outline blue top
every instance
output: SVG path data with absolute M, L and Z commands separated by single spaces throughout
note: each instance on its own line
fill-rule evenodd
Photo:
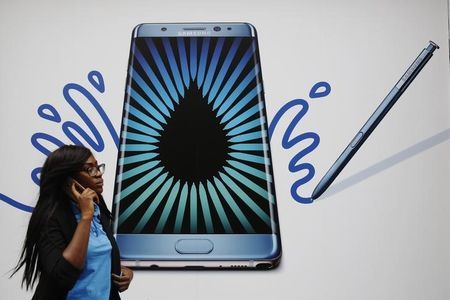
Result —
M 76 299 L 105 300 L 109 299 L 111 284 L 111 252 L 112 246 L 100 222 L 100 210 L 97 204 L 94 203 L 94 216 L 92 221 L 88 245 L 87 254 L 85 265 L 79 278 L 74 287 L 68 292 L 67 299 L 72 300 Z M 72 209 L 77 220 L 78 223 L 81 217 L 81 213 L 76 204 L 72 203 Z

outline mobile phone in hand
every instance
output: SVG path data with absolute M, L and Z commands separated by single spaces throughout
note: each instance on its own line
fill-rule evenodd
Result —
M 69 177 L 66 181 L 64 185 L 64 190 L 68 196 L 70 196 L 75 202 L 77 198 L 74 194 L 72 190 L 72 186 L 74 185 L 77 192 L 81 194 L 85 189 L 80 183 L 71 177 Z

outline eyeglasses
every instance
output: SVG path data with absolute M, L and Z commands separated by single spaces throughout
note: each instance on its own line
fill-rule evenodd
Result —
M 105 164 L 103 163 L 97 166 L 93 166 L 85 168 L 81 171 L 83 171 L 87 172 L 90 176 L 96 176 L 98 172 L 99 173 L 101 174 L 99 175 L 103 175 L 105 171 Z

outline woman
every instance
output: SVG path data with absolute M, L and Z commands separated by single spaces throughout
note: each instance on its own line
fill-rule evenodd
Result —
M 38 279 L 38 284 L 32 299 L 120 299 L 119 293 L 127 289 L 133 277 L 131 269 L 120 266 L 119 252 L 111 230 L 112 217 L 102 197 L 104 164 L 99 165 L 89 149 L 81 146 L 70 145 L 61 147 L 48 156 L 41 171 L 39 197 L 30 219 L 20 259 L 12 275 L 25 265 L 22 285 L 25 283 L 27 289 L 32 288 Z

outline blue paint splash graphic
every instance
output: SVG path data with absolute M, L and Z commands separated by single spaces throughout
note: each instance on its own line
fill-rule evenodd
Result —
M 102 152 L 105 146 L 103 138 L 89 116 L 80 107 L 77 102 L 81 100 L 88 101 L 94 108 L 102 120 L 117 148 L 119 143 L 119 137 L 103 108 L 94 96 L 84 87 L 76 83 L 67 83 L 63 89 L 63 95 L 65 100 L 78 115 L 90 131 L 87 132 L 78 124 L 73 121 L 66 121 L 61 124 L 61 129 L 70 141 L 74 144 L 88 146 L 98 152 Z M 47 156 L 55 149 L 65 144 L 59 139 L 49 134 L 42 132 L 36 132 L 31 137 L 31 143 L 38 151 Z M 62 122 L 61 116 L 52 104 L 43 104 L 38 107 L 37 114 L 44 119 L 58 124 Z M 90 71 L 87 77 L 89 82 L 99 93 L 105 93 L 105 86 L 102 74 L 98 71 Z M 5 195 L 0 192 L 0 200 L 20 210 L 27 212 L 32 212 L 33 207 L 24 204 Z M 41 171 L 41 167 L 36 167 L 31 172 L 31 178 L 36 185 L 39 185 L 39 176 Z M 54 149 L 49 149 L 44 146 L 42 142 L 50 143 L 55 146 Z M 77 100 L 72 96 L 76 94 L 83 96 Z M 77 136 L 82 137 L 81 141 Z

